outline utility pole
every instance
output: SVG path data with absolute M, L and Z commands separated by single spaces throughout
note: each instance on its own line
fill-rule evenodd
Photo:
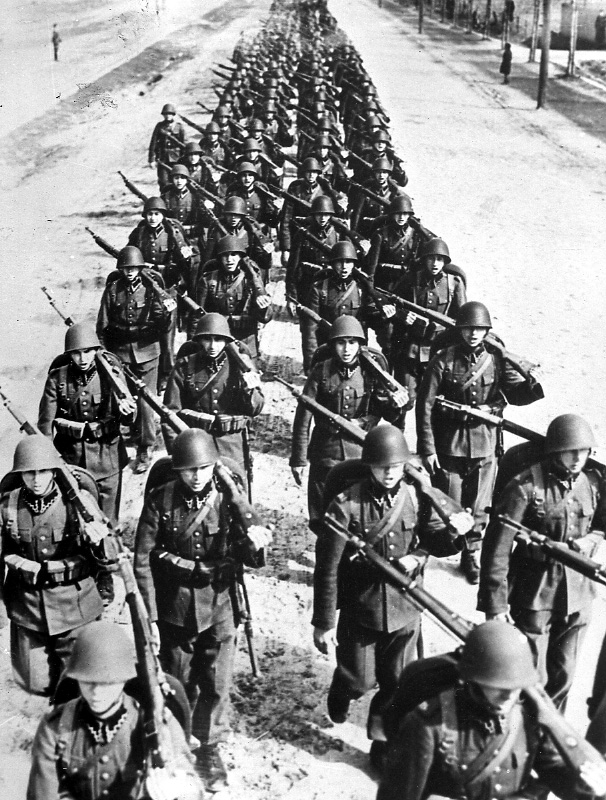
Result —
M 424 11 L 424 0 L 419 0 L 418 15 L 418 33 L 423 33 Z
M 551 0 L 543 0 L 543 25 L 541 41 L 541 55 L 537 101 L 537 109 L 543 108 L 545 104 L 546 89 L 548 78 L 551 31 Z
M 484 38 L 490 38 L 491 30 L 491 24 L 492 4 L 491 0 L 487 0 L 486 4 L 485 23 L 485 31 Z
M 528 63 L 534 63 L 536 60 L 536 50 L 538 38 L 538 33 L 540 13 L 540 6 L 541 0 L 534 0 L 533 17 L 531 35 L 531 40 Z
M 566 72 L 566 77 L 575 77 L 575 60 L 578 35 L 578 14 L 579 16 L 577 1 L 575 0 L 571 0 L 571 24 L 569 50 Z

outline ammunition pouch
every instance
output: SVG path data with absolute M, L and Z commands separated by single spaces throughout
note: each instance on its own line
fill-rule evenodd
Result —
M 178 412 L 178 416 L 188 425 L 193 428 L 199 428 L 208 432 L 210 431 L 215 421 L 214 419 L 208 419 L 208 414 L 195 411 L 191 409 L 183 409 Z
M 69 420 L 61 418 L 56 418 L 54 421 L 54 427 L 57 433 L 68 438 L 79 440 L 84 440 L 86 430 L 88 423 Z
M 179 417 L 191 427 L 200 428 L 214 435 L 219 436 L 227 434 L 240 432 L 248 427 L 250 417 L 242 415 L 217 414 L 213 419 L 208 419 L 209 414 L 189 409 L 184 409 L 179 412 Z
M 164 550 L 152 550 L 150 557 L 152 567 L 163 579 L 177 582 L 181 585 L 193 588 L 204 588 L 211 585 L 223 584 L 225 588 L 236 576 L 236 566 L 234 562 L 228 559 L 202 562 L 184 558 Z
M 51 588 L 57 586 L 69 585 L 90 576 L 90 569 L 87 560 L 82 556 L 74 556 L 59 560 L 53 560 L 38 562 L 13 554 L 4 556 L 4 561 L 10 571 L 16 572 L 24 583 L 34 588 Z
M 219 414 L 215 421 L 214 430 L 220 435 L 240 432 L 248 427 L 249 417 L 240 415 L 233 415 Z
M 54 428 L 57 434 L 80 441 L 93 442 L 103 439 L 114 438 L 118 436 L 119 432 L 119 424 L 113 419 L 94 421 L 79 421 L 69 420 L 62 418 L 56 418 L 54 421 Z

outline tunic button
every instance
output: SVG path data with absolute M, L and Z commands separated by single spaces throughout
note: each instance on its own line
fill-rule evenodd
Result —
M 392 531 L 391 530 L 388 534 L 389 537 L 393 537 L 394 536 L 394 532 Z
M 248 512 L 245 515 L 245 516 L 247 519 L 251 519 L 252 517 L 252 513 Z
M 390 550 L 396 549 L 394 548 L 396 547 L 392 544 L 391 544 L 388 546 Z
M 101 780 L 109 780 L 110 776 L 111 775 L 107 772 L 103 772 L 100 776 Z
M 502 785 L 500 784 L 495 784 L 495 791 L 500 792 L 502 789 Z
M 100 758 L 100 762 L 104 764 L 109 762 L 109 756 L 105 755 L 104 755 Z
M 196 549 L 200 549 L 201 548 L 201 544 L 200 543 L 196 543 L 195 546 Z
M 46 554 L 48 552 L 48 548 L 44 548 L 40 551 L 44 554 Z
M 46 540 L 46 536 L 42 535 L 40 537 L 40 541 L 44 541 Z
M 78 769 L 77 767 L 73 767 L 72 770 L 72 774 L 76 774 L 78 773 Z

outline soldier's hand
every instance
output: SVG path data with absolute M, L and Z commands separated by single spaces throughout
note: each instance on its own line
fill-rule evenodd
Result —
M 284 198 L 279 197 L 271 201 L 278 212 L 283 208 L 284 202 Z
M 406 315 L 405 320 L 405 324 L 410 326 L 414 324 L 419 318 L 419 315 L 411 311 L 409 311 Z
M 326 655 L 329 653 L 329 648 L 332 649 L 336 648 L 337 644 L 336 637 L 336 631 L 334 628 L 326 631 L 314 626 L 313 637 L 314 645 L 320 652 Z
M 409 554 L 397 560 L 400 566 L 406 574 L 412 574 L 422 566 L 422 560 L 413 555 Z
M 592 794 L 596 797 L 603 797 L 606 793 L 606 763 L 584 762 L 580 768 L 580 776 L 590 789 Z
M 584 536 L 577 539 L 569 539 L 569 547 L 584 556 L 588 557 L 592 557 L 595 551 L 604 540 L 601 534 L 595 533 L 589 533 Z
M 211 200 L 207 198 L 203 200 L 203 203 L 206 208 L 210 210 L 214 210 L 215 204 L 212 200 Z M 213 179 L 216 183 L 216 180 L 213 175 Z M 218 177 L 219 173 L 217 173 Z
M 108 529 L 103 522 L 96 520 L 82 523 L 82 527 L 85 537 L 94 545 L 98 545 L 108 534 Z
M 441 470 L 441 468 L 437 454 L 432 454 L 422 457 L 423 463 L 425 467 L 432 477 L 436 472 Z
M 164 308 L 171 314 L 177 307 L 177 303 L 174 298 L 170 297 L 166 297 L 163 301 Z
M 287 309 L 289 313 L 292 317 L 296 317 L 297 315 L 297 310 L 295 302 L 287 301 Z
M 152 169 L 156 169 L 156 161 L 150 161 L 149 163 L 149 167 Z
M 456 512 L 451 515 L 449 519 L 449 526 L 456 536 L 462 536 L 470 532 L 474 526 L 474 516 L 467 510 L 464 511 Z
M 120 398 L 118 401 L 118 408 L 121 414 L 125 416 L 129 416 L 135 412 L 137 408 L 137 404 L 133 397 L 127 397 L 125 398 Z
M 261 375 L 257 372 L 253 370 L 248 372 L 242 374 L 242 378 L 245 385 L 247 389 L 252 390 L 261 387 Z
M 270 254 L 274 252 L 274 247 L 273 242 L 269 241 L 268 241 L 263 244 L 262 248 L 266 253 Z
M 184 258 L 188 259 L 192 257 L 193 253 L 193 248 L 190 246 L 182 246 L 180 249 L 181 254 Z
M 153 800 L 198 800 L 201 795 L 200 787 L 185 770 L 165 768 L 152 768 L 148 771 L 145 781 L 145 793 Z
M 289 259 L 290 254 L 290 250 L 282 250 L 281 256 L 281 260 L 282 266 L 286 267 Z
M 348 205 L 348 200 L 347 196 L 343 195 L 342 195 L 337 198 L 337 204 L 340 208 L 341 210 L 346 211 L 347 211 Z
M 371 244 L 371 242 L 367 239 L 364 239 L 360 240 L 359 245 L 365 255 L 367 255 L 370 250 Z
M 150 622 L 151 636 L 152 637 L 151 644 L 152 649 L 155 654 L 158 655 L 160 648 L 160 636 L 158 627 L 157 622 Z
M 391 395 L 391 401 L 393 405 L 397 408 L 402 408 L 409 403 L 409 393 L 407 389 L 403 387 L 404 388 L 399 389 Z
M 268 528 L 258 525 L 253 525 L 247 529 L 247 536 L 258 551 L 267 547 L 272 542 L 272 533 Z
M 492 614 L 486 613 L 486 621 L 492 621 L 494 620 L 502 622 L 506 622 L 513 625 L 513 621 L 508 612 L 501 612 Z
M 265 309 L 269 307 L 271 300 L 268 295 L 258 295 L 256 298 L 256 302 L 257 306 L 261 309 Z
M 396 315 L 396 309 L 395 305 L 391 304 L 382 305 L 381 312 L 384 317 L 388 319 Z
M 302 486 L 305 467 L 291 467 L 291 471 L 294 479 L 297 486 Z

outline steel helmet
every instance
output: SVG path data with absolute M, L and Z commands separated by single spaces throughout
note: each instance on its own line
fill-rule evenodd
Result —
M 338 242 L 331 248 L 329 259 L 332 262 L 339 260 L 345 260 L 358 261 L 358 256 L 354 245 L 350 240 L 346 239 L 346 240 Z
M 254 164 L 248 161 L 242 161 L 237 168 L 237 173 L 240 174 L 247 173 L 251 173 L 258 177 L 258 173 Z
M 265 80 L 265 84 L 267 88 L 276 88 L 279 86 L 279 82 L 277 78 L 273 77 L 266 77 Z
M 165 104 L 162 109 L 161 114 L 163 115 L 167 114 L 171 114 L 175 115 L 176 113 L 176 109 L 174 105 L 170 104 Z
M 136 676 L 136 658 L 134 645 L 122 625 L 107 621 L 93 621 L 81 627 L 77 635 L 66 670 L 66 676 L 80 681 L 106 684 L 123 683 Z
M 253 118 L 247 126 L 247 130 L 252 131 L 265 131 L 265 125 L 262 120 L 257 118 Z
M 536 684 L 539 680 L 528 641 L 525 635 L 515 627 L 504 621 L 493 620 L 480 624 L 472 630 L 466 639 L 458 666 L 459 674 L 463 680 L 494 688 L 505 689 L 523 689 Z
M 326 130 L 333 131 L 333 123 L 330 117 L 324 117 L 319 118 L 316 124 L 317 129 L 321 131 Z
M 445 241 L 437 237 L 434 237 L 423 244 L 420 251 L 420 257 L 423 258 L 430 255 L 440 255 L 444 257 L 447 264 L 451 262 L 451 260 L 448 247 Z
M 319 195 L 312 200 L 311 209 L 311 214 L 326 213 L 334 214 L 335 212 L 334 205 L 332 199 L 325 195 Z
M 64 352 L 67 353 L 77 350 L 82 350 L 101 347 L 94 326 L 89 323 L 82 322 L 71 325 L 66 331 Z
M 548 427 L 545 439 L 544 449 L 546 453 L 556 453 L 571 450 L 578 450 L 593 449 L 596 445 L 594 434 L 591 428 L 584 418 L 576 414 L 568 413 L 559 416 L 553 419 Z
M 261 152 L 262 150 L 261 144 L 259 143 L 257 139 L 251 137 L 244 140 L 242 144 L 242 151 L 245 152 L 254 151 Z
M 226 199 L 222 213 L 246 216 L 247 210 L 246 201 L 242 198 L 236 195 L 232 195 Z
M 189 169 L 185 165 L 179 164 L 175 164 L 172 168 L 170 174 L 171 177 L 180 176 L 188 178 L 190 175 Z
M 45 470 L 50 470 L 59 468 L 62 464 L 59 454 L 49 438 L 40 434 L 29 435 L 19 441 L 15 449 L 13 463 L 12 472 L 21 472 Z
M 181 433 L 174 439 L 172 453 L 172 465 L 174 470 L 188 469 L 207 466 L 216 462 L 218 455 L 213 439 L 209 434 L 198 428 L 192 428 Z
M 383 142 L 390 143 L 390 137 L 388 133 L 385 129 L 381 128 L 382 129 L 377 130 L 372 133 L 372 142 Z
M 161 211 L 165 216 L 168 210 L 164 201 L 161 197 L 149 197 L 145 202 L 143 208 L 142 215 L 145 215 L 149 211 L 154 210 Z
M 390 202 L 388 209 L 388 214 L 403 213 L 414 214 L 411 198 L 406 194 L 402 193 L 394 197 Z
M 223 117 L 231 117 L 231 111 L 228 107 L 224 105 L 220 105 L 215 109 L 214 117 L 218 118 Z
M 203 152 L 198 142 L 189 142 L 185 145 L 184 152 L 185 155 L 202 154 Z
M 302 172 L 315 172 L 320 173 L 322 172 L 322 168 L 319 162 L 315 157 L 309 157 L 304 159 L 301 169 L 302 169 Z
M 246 246 L 244 237 L 232 235 L 228 235 L 219 239 L 216 245 L 216 252 L 217 256 L 229 253 L 235 253 L 246 254 Z
M 277 105 L 275 101 L 276 100 L 268 99 L 264 101 L 263 106 L 264 112 L 265 114 L 270 113 L 276 113 L 277 109 Z
M 206 134 L 214 133 L 219 134 L 221 131 L 221 129 L 217 122 L 213 120 L 206 125 L 204 130 Z
M 469 301 L 462 306 L 458 311 L 455 320 L 457 328 L 472 327 L 492 328 L 492 324 L 489 312 L 485 305 L 476 301 Z
M 145 264 L 144 258 L 140 249 L 134 246 L 128 245 L 119 252 L 116 265 L 118 269 L 121 269 L 135 266 L 143 268 Z
M 314 143 L 314 147 L 319 148 L 330 148 L 331 144 L 330 138 L 326 135 L 320 135 L 316 137 Z
M 402 431 L 389 423 L 372 428 L 368 433 L 363 444 L 361 457 L 363 462 L 369 465 L 382 466 L 405 462 L 410 460 L 411 454 Z
M 224 338 L 227 341 L 235 341 L 230 331 L 227 319 L 223 315 L 213 312 L 202 316 L 199 320 L 194 333 L 193 338 L 197 338 L 205 336 L 215 336 Z
M 390 172 L 390 174 L 393 170 L 393 166 L 391 162 L 388 158 L 382 156 L 373 161 L 372 168 L 373 172 L 381 171 Z
M 366 342 L 366 336 L 361 324 L 355 317 L 348 315 L 340 315 L 333 323 L 330 330 L 329 341 L 340 338 L 355 338 L 363 342 Z
M 366 122 L 368 128 L 377 127 L 383 127 L 383 122 L 378 116 L 374 115 L 368 115 Z

